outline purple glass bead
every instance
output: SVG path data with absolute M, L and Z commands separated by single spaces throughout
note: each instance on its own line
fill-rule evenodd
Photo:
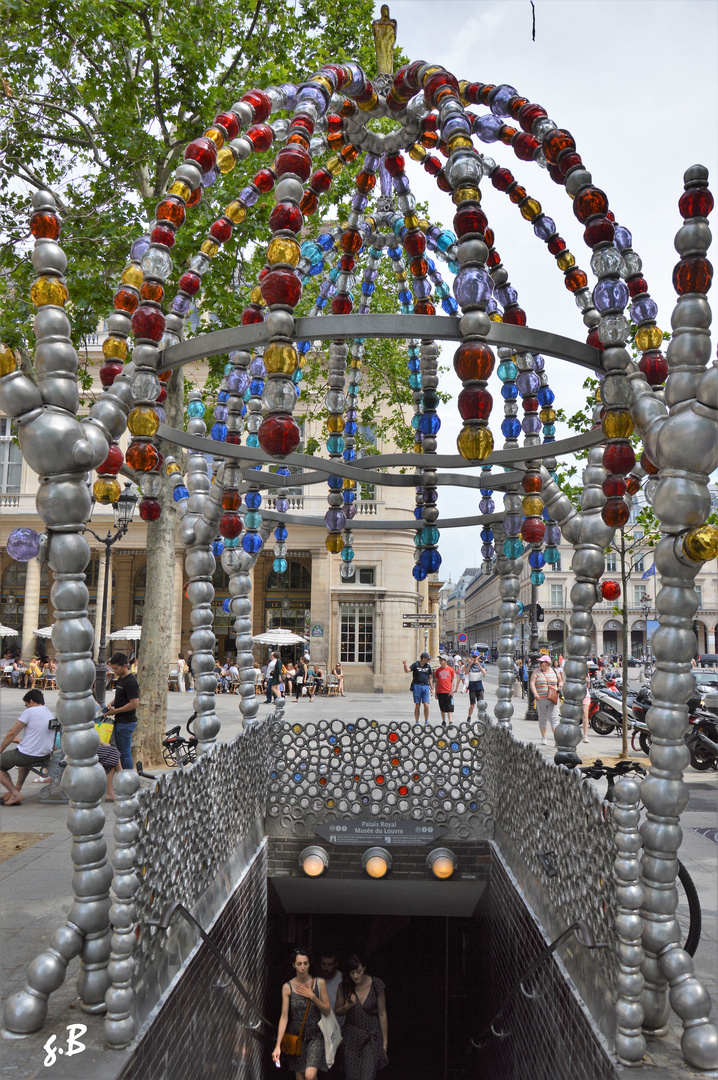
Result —
M 228 415 L 228 410 L 227 406 L 222 404 L 218 404 L 214 411 L 214 416 L 215 420 L 222 422 L 226 422 Z
M 147 235 L 143 235 L 135 240 L 132 245 L 130 251 L 130 258 L 139 262 L 149 246 L 150 242 L 150 237 Z
M 370 310 L 369 304 L 363 304 L 360 304 L 357 310 L 359 314 L 368 314 Z
M 297 88 L 295 84 L 280 84 L 278 88 L 285 96 L 286 101 L 284 107 L 287 110 L 293 111 L 296 104 Z
M 236 370 L 227 375 L 227 384 L 230 391 L 242 394 L 248 389 L 250 380 L 246 371 L 242 370 Z
M 378 275 L 378 271 L 375 269 L 367 269 L 364 273 L 364 280 L 368 282 L 376 282 Z
M 559 544 L 561 539 L 561 531 L 559 526 L 555 524 L 548 524 L 546 531 L 546 544 L 555 546 Z
M 632 235 L 628 229 L 623 226 L 616 224 L 614 227 L 614 242 L 619 251 L 621 251 L 632 248 Z
M 330 508 L 325 515 L 324 519 L 324 523 L 327 529 L 334 532 L 342 530 L 346 523 L 346 516 L 342 509 L 335 508 Z
M 437 270 L 433 270 L 429 273 L 429 277 L 433 283 L 437 285 L 442 284 L 443 280 L 441 273 Z
M 258 189 L 252 185 L 248 185 L 247 187 L 243 188 L 238 198 L 248 207 L 254 206 L 258 200 L 260 193 Z
M 383 159 L 381 156 L 376 155 L 369 153 L 365 153 L 363 165 L 365 171 L 375 172 L 380 165 Z
M 493 296 L 487 301 L 485 310 L 487 314 L 497 313 L 499 305 Z
M 299 89 L 296 99 L 296 108 L 301 112 L 301 103 L 310 101 L 317 105 L 321 114 L 327 111 L 327 101 L 323 92 L 317 88 L 310 86 L 304 86 Z
M 537 372 L 543 371 L 545 367 L 545 360 L 543 356 L 539 354 L 534 354 L 534 370 Z
M 287 513 L 289 509 L 289 503 L 288 499 L 283 497 L 276 498 L 275 508 L 277 513 Z
M 264 378 L 266 374 L 266 368 L 263 359 L 257 356 L 252 359 L 249 368 L 249 372 L 252 377 L 257 378 Z
M 191 298 L 178 294 L 173 299 L 171 305 L 171 310 L 176 313 L 184 315 L 188 312 L 191 304 Z
M 556 233 L 556 226 L 554 220 L 546 215 L 542 214 L 535 221 L 533 227 L 535 235 L 543 241 L 547 241 L 552 236 Z
M 495 291 L 496 298 L 503 307 L 518 303 L 518 292 L 510 283 L 497 288 Z
M 319 295 L 325 298 L 331 298 L 336 292 L 336 285 L 332 282 L 328 280 L 324 280 L 320 286 Z
M 405 174 L 400 174 L 402 175 L 392 177 L 392 181 L 394 189 L 397 194 L 405 193 L 409 191 L 409 181 Z
M 491 514 L 495 513 L 495 503 L 493 499 L 486 497 L 480 500 L 479 509 L 481 514 Z
M 383 164 L 383 159 L 379 169 L 379 175 L 381 194 L 384 196 L 389 196 L 392 192 L 392 181 L 390 175 Z
M 637 300 L 631 305 L 630 313 L 632 321 L 638 324 L 648 321 L 653 321 L 657 317 L 658 311 L 658 307 L 654 300 L 650 297 Z
M 36 556 L 40 545 L 40 536 L 35 530 L 25 527 L 21 527 L 12 531 L 8 537 L 6 548 L 8 554 L 15 560 L 19 562 L 27 562 Z
M 540 417 L 535 414 L 528 414 L 524 416 L 522 423 L 522 428 L 525 434 L 540 434 L 542 430 L 542 423 Z
M 471 129 L 469 122 L 465 116 L 458 115 L 450 117 L 442 127 L 442 138 L 446 141 L 455 134 L 470 134 Z
M 208 171 L 201 176 L 201 185 L 206 188 L 214 184 L 220 175 L 219 168 L 215 165 Z
M 507 514 L 504 519 L 504 529 L 507 535 L 518 535 L 520 531 L 522 518 L 519 514 Z
M 504 116 L 508 115 L 508 105 L 512 98 L 517 96 L 517 90 L 512 86 L 508 84 L 501 84 L 493 93 L 490 107 L 493 113 L 497 116 Z
M 522 371 L 517 375 L 516 382 L 517 387 L 522 397 L 529 396 L 535 396 L 540 386 L 540 381 L 537 375 L 532 371 Z
M 481 548 L 481 553 L 483 558 L 487 559 L 492 557 L 494 549 L 492 544 L 483 544 Z
M 359 192 L 355 192 L 351 201 L 352 209 L 360 213 L 368 204 L 368 197 Z
M 152 407 L 156 414 L 160 423 L 164 423 L 165 419 L 165 411 L 163 407 L 153 403 Z
M 345 504 L 344 509 L 344 515 L 346 519 L 353 519 L 356 514 L 356 506 L 355 502 L 350 504 Z
M 431 295 L 432 289 L 431 282 L 425 277 L 414 279 L 412 284 L 415 297 L 422 299 L 426 299 Z
M 626 283 L 620 278 L 607 278 L 596 285 L 593 291 L 593 301 L 596 308 L 599 312 L 616 311 L 622 311 L 628 302 L 630 294 Z
M 364 239 L 366 239 L 373 232 L 367 221 L 362 221 L 357 225 L 357 229 Z
M 503 120 L 493 115 L 484 115 L 477 118 L 474 124 L 474 131 L 481 141 L 485 143 L 492 143 L 498 139 L 498 134 L 503 125 Z
M 356 421 L 358 416 L 358 409 L 354 407 L 351 407 L 346 410 L 345 416 L 346 420 L 351 421 Z
M 485 307 L 492 295 L 493 281 L 486 271 L 470 266 L 462 269 L 456 276 L 453 287 L 454 295 L 460 306 L 464 309 L 471 306 Z

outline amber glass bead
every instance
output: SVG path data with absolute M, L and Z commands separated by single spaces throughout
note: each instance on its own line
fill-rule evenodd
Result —
M 493 452 L 493 437 L 491 431 L 485 426 L 466 425 L 459 434 L 457 441 L 457 448 L 460 454 L 464 459 L 473 461 L 486 459 Z
M 248 103 L 252 108 L 254 112 L 254 120 L 258 122 L 266 119 L 271 113 L 272 106 L 271 99 L 264 91 L 254 88 L 243 95 L 241 100 Z
M 212 141 L 218 150 L 223 147 L 225 140 L 224 134 L 216 127 L 210 127 L 203 133 L 204 137 Z
M 30 223 L 30 231 L 33 236 L 37 238 L 43 238 L 56 240 L 60 237 L 61 227 L 59 219 L 53 214 L 42 211 L 38 211 L 31 216 Z
M 233 170 L 238 160 L 230 147 L 226 146 L 218 151 L 217 160 L 217 167 L 220 173 L 225 175 Z
M 125 459 L 128 466 L 135 471 L 147 472 L 152 471 L 159 465 L 160 457 L 159 452 L 155 446 L 151 443 L 140 440 L 130 444 L 125 455 Z
M 622 498 L 627 489 L 627 483 L 622 477 L 616 476 L 609 476 L 602 482 L 602 489 L 607 498 Z
M 116 310 L 124 311 L 130 314 L 134 312 L 139 304 L 139 296 L 135 289 L 127 287 L 122 287 L 114 294 L 113 301 L 113 305 Z
M 425 258 L 419 256 L 412 259 L 409 267 L 411 274 L 415 277 L 422 277 L 427 274 L 429 269 L 428 262 Z
M 454 368 L 459 378 L 464 382 L 475 380 L 487 381 L 490 376 L 495 364 L 495 358 L 492 349 L 482 341 L 468 340 L 461 344 L 454 354 Z
M 563 251 L 556 260 L 557 267 L 564 272 L 569 270 L 575 266 L 575 259 L 571 252 L 567 251 Z
M 126 340 L 115 337 L 107 337 L 102 345 L 103 355 L 109 359 L 116 359 L 124 361 L 127 356 L 128 348 Z
M 181 181 L 173 181 L 168 190 L 168 194 L 174 195 L 180 198 L 189 205 L 189 200 L 192 194 L 192 190 L 188 185 Z
M 678 295 L 684 295 L 690 293 L 707 293 L 711 286 L 713 270 L 712 264 L 703 256 L 690 256 L 680 261 L 673 270 L 673 285 Z
M 153 282 L 143 282 L 140 291 L 140 298 L 160 304 L 164 296 L 164 289 L 159 283 Z
M 517 184 L 511 188 L 508 193 L 510 201 L 515 204 L 518 204 L 527 198 L 527 193 L 524 187 L 518 184 Z
M 430 299 L 421 299 L 415 301 L 413 309 L 414 314 L 425 315 L 436 315 L 436 310 L 435 306 Z
M 191 208 L 199 204 L 203 197 L 203 189 L 201 185 L 198 185 L 195 190 L 191 192 L 186 200 L 186 207 Z
M 605 216 L 608 210 L 608 199 L 603 191 L 594 187 L 587 187 L 576 196 L 573 202 L 573 213 L 582 224 L 586 224 L 590 218 L 597 215 Z
M 122 490 L 119 482 L 115 479 L 109 477 L 105 478 L 97 478 L 93 486 L 93 494 L 97 502 L 103 504 L 115 503 L 119 498 Z
M 718 526 L 707 524 L 691 528 L 683 539 L 683 550 L 686 556 L 693 561 L 699 562 L 711 560 L 718 557 Z
M 663 341 L 663 332 L 655 325 L 641 326 L 637 331 L 635 337 L 635 346 L 642 352 L 659 349 Z
M 499 130 L 498 140 L 505 145 L 511 145 L 513 139 L 518 133 L 516 129 L 506 124 Z
M 520 211 L 523 217 L 529 221 L 533 221 L 542 211 L 540 201 L 530 197 L 521 202 L 520 207 Z
M 570 132 L 563 129 L 555 129 L 549 133 L 543 143 L 543 148 L 546 159 L 550 164 L 557 164 L 560 156 L 565 150 L 575 150 L 575 142 Z
M 285 263 L 295 267 L 300 260 L 300 245 L 292 238 L 281 236 L 272 239 L 267 250 L 267 260 L 270 265 L 278 263 Z
M 129 414 L 127 422 L 128 429 L 132 435 L 140 437 L 152 437 L 156 432 L 159 425 L 159 419 L 157 414 L 154 409 L 146 406 L 136 406 Z
M 309 190 L 305 190 L 304 194 L 300 203 L 300 210 L 303 215 L 310 216 L 316 212 L 319 203 L 318 196 L 313 192 Z
M 331 433 L 340 433 L 344 431 L 345 423 L 344 418 L 339 414 L 333 414 L 328 417 L 327 424 L 327 430 Z
M 698 216 L 701 217 L 707 217 L 713 209 L 714 201 L 712 193 L 706 188 L 692 189 L 683 193 L 679 200 L 679 212 L 684 219 Z
M 640 464 L 644 471 L 645 472 L 650 475 L 656 475 L 658 472 L 658 468 L 650 459 L 644 451 L 641 455 L 640 460 Z
M 15 371 L 17 367 L 17 362 L 14 353 L 8 346 L 0 343 L 0 377 L 3 377 Z
M 627 523 L 630 516 L 630 508 L 623 498 L 612 498 L 607 500 L 602 509 L 601 514 L 603 522 L 612 527 L 619 528 Z
M 629 495 L 635 495 L 640 489 L 641 484 L 639 478 L 633 474 L 629 474 L 626 478 L 626 490 Z
M 158 221 L 168 221 L 177 228 L 181 226 L 185 220 L 186 214 L 184 206 L 182 202 L 175 198 L 167 198 L 158 204 L 156 211 L 156 217 Z
M 40 276 L 33 284 L 31 288 L 31 299 L 35 306 L 53 305 L 58 306 L 64 306 L 69 296 L 67 287 L 61 279 L 48 276 Z
M 459 412 L 463 420 L 487 420 L 490 416 L 493 403 L 492 395 L 481 386 L 471 385 L 463 388 L 459 395 L 458 402 Z
M 645 377 L 650 386 L 658 386 L 664 383 L 668 374 L 668 365 L 664 356 L 659 352 L 651 352 L 643 355 L 638 363 L 638 367 Z
M 565 276 L 565 284 L 568 290 L 575 293 L 587 286 L 588 282 L 587 276 L 584 271 L 577 267 L 570 268 Z
M 249 298 L 251 303 L 256 304 L 262 304 L 263 300 L 260 286 L 257 286 L 251 290 Z M 259 279 L 260 283 L 269 272 L 270 267 L 266 267 L 260 272 Z
M 376 177 L 374 173 L 363 171 L 357 174 L 356 179 L 356 188 L 361 194 L 368 195 L 372 192 L 376 184 Z
M 340 246 L 343 251 L 351 254 L 355 254 L 361 251 L 363 244 L 363 239 L 361 234 L 358 230 L 352 229 L 348 229 L 343 232 L 340 241 Z
M 236 511 L 240 508 L 242 500 L 238 490 L 233 488 L 227 488 L 222 496 L 221 505 L 224 510 L 232 511 Z
M 292 344 L 273 342 L 266 349 L 264 355 L 264 362 L 268 374 L 280 373 L 292 376 L 298 366 L 296 349 Z
M 344 549 L 344 542 L 341 533 L 337 532 L 329 532 L 325 540 L 325 546 L 328 552 L 332 554 L 338 554 Z
M 173 372 L 171 370 L 158 373 L 158 378 L 161 383 L 165 383 L 169 381 L 172 376 Z
M 521 485 L 524 491 L 528 494 L 539 492 L 542 487 L 542 478 L 540 474 L 535 472 L 527 471 L 522 478 Z
M 635 454 L 631 445 L 627 440 L 616 440 L 608 444 L 603 451 L 602 462 L 605 469 L 611 474 L 624 475 L 631 471 L 635 464 Z

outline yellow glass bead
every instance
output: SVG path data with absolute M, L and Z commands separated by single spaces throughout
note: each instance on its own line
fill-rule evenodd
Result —
M 424 218 L 420 218 L 418 224 L 418 226 L 425 234 L 430 226 L 430 222 Z
M 473 146 L 471 139 L 464 135 L 458 134 L 448 140 L 447 147 L 450 154 L 456 150 L 464 148 L 470 148 Z
M 251 290 L 249 297 L 250 303 L 260 305 L 264 303 L 261 291 L 261 287 L 258 286 Z
M 348 478 L 344 478 L 343 483 L 343 490 L 355 490 L 356 486 L 356 481 L 352 479 Z
M 521 214 L 526 220 L 531 221 L 535 219 L 542 212 L 542 208 L 540 202 L 533 198 L 528 198 L 521 204 L 520 209 Z
M 340 553 L 344 547 L 344 542 L 341 533 L 329 533 L 325 540 L 325 546 L 328 552 L 335 554 Z
M 219 251 L 219 244 L 212 240 L 205 240 L 200 247 L 200 251 L 212 258 Z
M 170 462 L 166 467 L 165 471 L 168 476 L 181 472 L 179 465 L 175 462 Z
M 14 353 L 8 346 L 0 343 L 0 377 L 7 375 L 16 370 L 17 365 Z
M 462 429 L 457 439 L 457 448 L 460 454 L 464 459 L 473 461 L 486 459 L 491 453 L 494 445 L 492 433 L 488 428 L 468 425 Z
M 159 425 L 159 418 L 156 412 L 152 408 L 145 406 L 138 406 L 129 413 L 127 424 L 128 428 L 132 435 L 137 436 L 148 437 L 152 436 L 157 432 Z
M 334 88 L 327 77 L 319 73 L 313 75 L 310 83 L 323 87 L 328 92 L 330 96 L 334 93 Z
M 423 453 L 423 447 L 421 443 L 415 443 L 414 445 L 413 452 L 417 454 Z
M 46 276 L 40 276 L 33 284 L 31 288 L 31 299 L 35 306 L 53 305 L 58 306 L 64 306 L 69 296 L 67 286 L 58 278 Z
M 240 202 L 236 200 L 227 205 L 224 211 L 225 216 L 231 220 L 235 225 L 240 223 L 246 218 L 246 207 Z
M 540 410 L 540 418 L 543 424 L 553 424 L 556 420 L 556 412 L 553 408 L 545 407 Z
M 417 215 L 412 213 L 413 214 L 407 214 L 404 218 L 404 224 L 407 229 L 415 229 L 419 227 L 419 219 Z
M 267 262 L 271 265 L 279 263 L 284 263 L 295 267 L 298 263 L 300 258 L 300 248 L 298 243 L 291 238 L 279 236 L 274 238 L 270 243 L 267 250 Z
M 599 384 L 596 388 L 595 393 L 595 398 L 596 402 L 600 403 L 602 400 L 601 391 L 601 387 L 600 382 Z
M 605 435 L 609 438 L 629 438 L 634 431 L 634 425 L 629 412 L 623 410 L 607 411 L 602 420 L 602 429 Z
M 430 77 L 432 75 L 436 73 L 440 72 L 444 70 L 441 66 L 435 65 L 428 67 L 425 71 L 422 85 L 424 85 Z
M 480 203 L 481 199 L 481 194 L 478 187 L 466 186 L 458 189 L 453 194 L 452 199 L 455 205 L 459 205 L 464 202 L 469 201 Z
M 345 424 L 344 418 L 340 415 L 329 415 L 327 423 L 327 428 L 330 433 L 340 433 L 344 430 Z
M 123 339 L 112 337 L 108 337 L 103 343 L 102 349 L 104 357 L 122 360 L 126 360 L 128 349 L 127 342 Z
M 565 271 L 569 269 L 575 265 L 575 258 L 569 251 L 565 251 L 560 254 L 556 260 L 557 265 L 560 270 Z
M 522 500 L 522 507 L 523 511 L 526 516 L 542 516 L 544 504 L 543 501 L 539 496 L 532 494 L 525 496 Z
M 489 313 L 489 317 L 490 321 L 502 323 L 503 321 L 501 313 L 497 311 Z
M 693 528 L 685 535 L 682 543 L 684 554 L 691 560 L 697 562 L 704 562 L 718 557 L 718 526 L 705 524 Z
M 297 368 L 297 353 L 293 344 L 273 342 L 267 347 L 264 354 L 264 362 L 268 374 L 279 373 L 291 375 Z
M 663 340 L 663 332 L 656 326 L 647 326 L 639 329 L 636 334 L 635 339 L 636 347 L 641 351 L 654 350 L 660 348 Z
M 326 170 L 334 177 L 338 176 L 342 171 L 344 164 L 341 159 L 336 156 L 332 156 L 327 161 L 325 165 Z
M 459 95 L 461 103 L 465 106 L 472 104 L 466 96 L 466 91 L 470 83 L 466 80 L 459 80 Z
M 394 272 L 397 283 L 404 283 L 407 279 L 407 272 L 404 270 Z
M 219 151 L 224 145 L 225 140 L 223 135 L 218 128 L 211 127 L 204 132 L 204 137 L 209 138 L 216 146 Z
M 117 501 L 121 494 L 121 487 L 118 481 L 114 478 L 104 477 L 99 477 L 93 485 L 93 494 L 97 502 L 105 504 L 113 503 Z
M 408 152 L 411 159 L 417 161 L 423 161 L 428 155 L 427 149 L 417 143 L 409 148 Z
M 375 219 L 371 216 L 367 216 L 365 220 L 369 226 L 372 231 L 376 231 L 376 224 Z
M 219 150 L 217 157 L 217 166 L 221 174 L 228 174 L 235 166 L 237 160 L 232 150 L 228 147 L 224 147 Z
M 373 90 L 371 98 L 367 102 L 363 103 L 357 103 L 359 109 L 366 112 L 373 111 L 376 107 L 378 103 L 378 96 L 375 90 L 374 92 Z
M 128 265 L 123 272 L 120 279 L 122 283 L 139 289 L 143 282 L 144 276 L 141 268 L 139 264 L 133 262 Z
M 175 181 L 168 187 L 168 194 L 179 196 L 181 198 L 186 202 L 189 200 L 192 194 L 192 190 L 188 185 L 181 181 Z

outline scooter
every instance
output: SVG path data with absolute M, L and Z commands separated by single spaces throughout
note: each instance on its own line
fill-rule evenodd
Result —
M 594 686 L 591 691 L 591 700 L 593 708 L 589 706 L 589 724 L 598 735 L 607 735 L 617 730 L 621 730 L 623 721 L 622 714 L 622 695 L 620 691 L 601 686 Z M 627 706 L 629 710 L 633 707 L 633 694 L 627 694 Z M 629 714 L 629 726 L 633 726 L 633 718 Z
M 689 751 L 691 766 L 698 771 L 706 771 L 712 768 L 718 769 L 718 714 L 700 708 L 700 699 L 696 696 L 688 701 L 690 727 L 684 738 Z M 636 736 L 643 753 L 648 756 L 652 740 L 646 721 L 646 715 L 652 704 L 650 692 L 647 688 L 642 688 L 637 694 L 633 704 L 634 728 L 632 739 L 632 746 L 635 751 Z

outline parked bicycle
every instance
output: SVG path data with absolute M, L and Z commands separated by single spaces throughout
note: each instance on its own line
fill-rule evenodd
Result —
M 164 761 L 171 768 L 186 765 L 196 760 L 196 751 L 198 740 L 192 730 L 192 725 L 197 715 L 194 711 L 185 725 L 188 737 L 186 738 L 180 734 L 181 726 L 177 725 L 166 732 L 162 744 Z

